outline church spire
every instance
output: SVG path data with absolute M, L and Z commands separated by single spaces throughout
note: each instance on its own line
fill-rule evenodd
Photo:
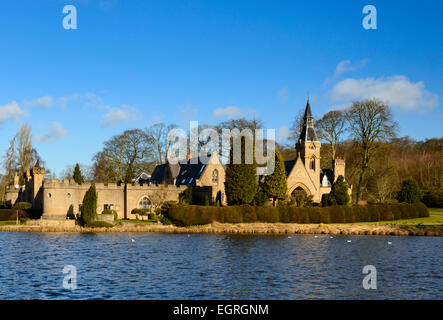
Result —
M 299 143 L 310 141 L 318 141 L 318 139 L 316 133 L 314 129 L 314 123 L 312 114 L 310 106 L 309 98 L 308 96 L 305 112 L 303 118 L 303 124 L 301 132 L 299 139 Z

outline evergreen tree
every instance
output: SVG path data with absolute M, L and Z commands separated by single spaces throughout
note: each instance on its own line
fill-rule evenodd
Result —
M 73 174 L 73 178 L 76 183 L 81 184 L 84 182 L 84 179 L 80 169 L 80 167 L 78 163 L 75 166 L 74 172 Z
M 272 174 L 265 176 L 264 183 L 263 187 L 269 197 L 272 197 L 273 201 L 273 206 L 277 206 L 276 205 L 277 200 L 282 200 L 286 198 L 287 190 L 287 181 L 285 172 L 285 168 L 282 156 L 279 150 L 275 149 L 274 165 L 275 163 L 274 171 Z
M 251 204 L 258 189 L 258 185 L 256 171 L 257 166 L 254 160 L 252 164 L 245 164 L 245 142 L 242 138 L 241 145 L 241 160 L 239 164 L 233 164 L 233 148 L 231 148 L 230 155 L 230 163 L 226 166 L 225 181 L 225 191 L 227 198 L 228 205 L 232 205 Z
M 399 202 L 414 203 L 420 202 L 422 199 L 422 193 L 417 183 L 414 179 L 410 178 L 408 179 L 403 181 L 401 187 L 401 188 L 397 195 L 397 199 Z
M 269 199 L 270 198 L 266 191 L 264 189 L 263 183 L 259 183 L 258 191 L 256 193 L 253 200 L 253 204 L 258 206 L 262 206 L 266 204 L 266 203 Z
M 98 197 L 95 186 L 93 183 L 86 193 L 83 199 L 82 206 L 81 216 L 84 223 L 88 224 L 95 220 L 97 207 L 97 199 Z
M 330 198 L 329 200 L 331 204 L 335 204 L 340 205 L 346 205 L 350 202 L 350 197 L 348 193 L 348 186 L 343 176 L 341 174 L 333 184 L 331 188 Z

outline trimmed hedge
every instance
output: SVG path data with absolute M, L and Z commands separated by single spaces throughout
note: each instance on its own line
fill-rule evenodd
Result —
M 11 218 L 14 214 L 14 217 L 16 217 L 15 215 L 17 210 L 15 209 L 0 209 L 0 221 L 14 220 Z
M 343 223 L 366 222 L 385 221 L 403 219 L 409 219 L 429 216 L 429 212 L 426 206 L 422 203 L 406 204 L 408 203 L 401 203 L 397 204 L 381 204 L 358 206 L 305 207 L 285 206 L 275 207 L 242 205 L 238 206 L 215 207 L 188 205 L 190 206 L 173 206 L 168 209 L 166 216 L 177 225 L 202 225 L 211 223 L 215 221 L 223 223 L 244 223 L 261 222 L 274 223 L 278 222 L 287 223 Z

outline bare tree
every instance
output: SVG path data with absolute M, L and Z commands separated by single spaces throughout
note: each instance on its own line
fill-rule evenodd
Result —
M 31 169 L 33 165 L 35 165 L 37 161 L 43 166 L 44 164 L 37 151 L 33 148 L 32 143 L 31 127 L 27 124 L 23 124 L 14 137 L 10 140 L 10 144 L 3 158 L 3 166 L 6 172 L 6 178 L 10 184 L 17 170 L 21 179 L 22 179 L 24 172 Z M 21 185 L 24 181 L 20 181 Z
M 290 135 L 288 139 L 292 142 L 293 142 L 293 148 L 296 143 L 297 143 L 301 133 L 303 126 L 303 120 L 305 109 L 303 109 L 305 108 L 299 109 L 294 117 L 290 130 Z
M 104 143 L 104 148 L 102 152 L 97 154 L 94 158 L 96 162 L 94 166 L 94 171 L 97 173 L 97 161 L 101 161 L 108 168 L 112 168 L 112 171 L 108 171 L 105 175 L 113 174 L 115 181 L 119 182 L 130 183 L 134 177 L 134 173 L 144 169 L 144 165 L 146 160 L 149 156 L 151 149 L 146 133 L 142 130 L 138 129 L 124 131 L 122 134 L 114 136 L 109 140 Z
M 167 152 L 172 143 L 172 142 L 167 140 L 168 132 L 177 127 L 177 126 L 173 124 L 167 125 L 163 123 L 157 123 L 145 129 L 147 139 L 152 149 L 152 161 L 161 164 L 165 163 L 167 158 Z
M 358 204 L 361 199 L 361 190 L 365 176 L 369 167 L 370 160 L 380 143 L 377 142 L 386 141 L 395 136 L 397 124 L 393 119 L 393 115 L 389 106 L 376 99 L 353 102 L 352 106 L 345 111 L 345 116 L 348 122 L 351 131 L 358 146 L 360 153 L 360 169 L 356 191 L 356 203 Z
M 341 135 L 344 133 L 346 120 L 343 111 L 332 110 L 327 113 L 320 119 L 316 123 L 317 132 L 320 138 L 328 142 L 330 145 L 331 160 L 336 160 L 337 147 L 339 143 Z

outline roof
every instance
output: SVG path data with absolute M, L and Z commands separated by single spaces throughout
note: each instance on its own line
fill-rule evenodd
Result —
M 170 180 L 167 176 L 169 171 L 177 186 L 184 185 L 191 186 L 195 185 L 196 180 L 200 178 L 203 172 L 206 165 L 201 162 L 199 158 L 194 158 L 189 160 L 185 163 L 180 162 L 176 164 L 165 164 L 157 165 L 154 170 L 150 179 L 150 183 L 158 184 L 165 183 L 165 181 Z
M 313 118 L 310 106 L 309 99 L 307 101 L 305 112 L 303 118 L 303 126 L 300 134 L 299 141 L 301 140 L 302 142 L 309 141 L 318 141 L 318 140 L 314 127 Z
M 176 178 L 176 186 L 183 185 L 191 186 L 195 185 L 196 180 L 200 178 L 206 166 L 206 165 L 201 162 L 199 158 L 194 158 L 189 160 L 185 163 L 180 163 L 180 170 Z
M 159 184 L 163 183 L 164 179 L 164 175 L 166 164 L 160 164 L 155 167 L 152 173 L 151 177 L 149 181 L 150 183 Z

